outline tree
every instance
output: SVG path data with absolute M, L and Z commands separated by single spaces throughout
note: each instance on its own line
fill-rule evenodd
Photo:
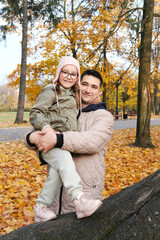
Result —
M 7 85 L 8 84 L 3 84 L 2 86 L 1 84 L 0 93 L 0 111 L 6 110 L 13 111 L 15 108 L 16 110 L 17 104 L 17 94 L 16 90 L 15 90 Z
M 144 6 L 143 15 L 141 39 L 140 52 L 139 74 L 138 81 L 138 108 L 137 127 L 135 145 L 142 147 L 153 147 L 153 145 L 150 138 L 150 125 L 151 107 L 151 103 L 150 82 L 150 76 L 151 54 L 151 50 L 152 34 L 153 16 L 154 4 L 154 0 L 144 0 Z
M 155 115 L 159 115 L 160 109 L 160 102 L 158 96 L 158 95 L 160 91 L 159 85 L 160 83 L 160 72 L 159 68 L 160 64 L 160 34 L 159 30 L 160 26 L 160 19 L 159 19 L 155 17 L 154 20 L 154 37 L 153 41 L 152 56 L 152 71 L 153 89 L 153 99 L 154 111 Z
M 35 48 L 37 53 L 37 49 L 41 52 L 43 52 L 43 60 L 36 63 L 37 67 L 36 69 L 34 64 L 33 67 L 29 74 L 27 83 L 34 79 L 30 76 L 37 76 L 38 84 L 44 87 L 44 79 L 54 77 L 55 65 L 55 59 L 58 60 L 64 55 L 71 54 L 81 62 L 81 68 L 82 70 L 87 67 L 98 69 L 102 74 L 104 79 L 103 91 L 104 89 L 103 98 L 104 102 L 108 100 L 108 89 L 110 80 L 117 81 L 115 80 L 121 76 L 115 76 L 118 71 L 119 66 L 109 60 L 107 55 L 111 52 L 116 51 L 120 53 L 120 45 L 123 45 L 123 39 L 117 35 L 114 37 L 114 35 L 121 27 L 123 22 L 125 22 L 125 17 L 126 7 L 128 10 L 128 1 L 121 1 L 116 5 L 114 0 L 109 2 L 105 0 L 101 1 L 73 1 L 70 0 L 66 1 L 60 1 L 61 11 L 60 18 L 61 16 L 61 21 L 53 31 L 49 31 L 49 35 L 48 33 Z M 128 50 L 123 47 L 122 52 L 128 53 L 128 57 L 131 58 Z M 127 27 L 128 26 L 123 26 L 122 31 Z M 120 38 L 117 41 L 117 36 Z M 46 32 L 48 27 L 46 26 Z M 44 71 L 45 73 L 45 78 L 44 77 Z M 116 57 L 114 59 L 115 62 Z
M 60 0 L 59 4 L 57 4 L 57 15 L 61 20 L 54 29 L 51 23 L 42 25 L 42 21 L 39 21 L 39 25 L 37 29 L 37 33 L 35 37 L 37 45 L 33 46 L 28 45 L 30 49 L 29 53 L 31 53 L 33 57 L 39 56 L 37 61 L 33 65 L 29 64 L 27 68 L 26 94 L 27 94 L 29 100 L 34 101 L 41 90 L 45 85 L 51 82 L 54 77 L 56 68 L 60 59 L 62 56 L 71 54 L 81 62 L 81 71 L 87 68 L 94 68 L 101 72 L 104 80 L 103 91 L 103 100 L 108 102 L 107 103 L 108 108 L 116 104 L 111 102 L 114 97 L 116 90 L 116 82 L 121 76 L 120 69 L 124 72 L 122 85 L 130 70 L 130 75 L 134 74 L 136 85 L 137 83 L 137 77 L 134 73 L 137 66 L 138 52 L 137 47 L 139 39 L 138 36 L 139 31 L 140 7 L 133 5 L 133 1 L 129 1 L 121 0 L 117 2 L 112 0 L 110 1 L 105 0 L 101 1 L 97 0 L 92 1 L 84 0 L 79 1 L 67 0 Z M 12 75 L 12 84 L 17 82 L 17 78 Z M 125 84 L 128 80 L 128 85 L 130 85 L 130 77 L 125 82 Z M 31 43 L 35 43 L 34 38 Z M 36 90 L 32 94 L 32 89 Z M 136 13 L 138 10 L 138 18 Z M 137 18 L 139 23 L 136 23 Z M 130 20 L 131 24 L 128 23 Z
M 15 123 L 21 123 L 23 122 L 24 106 L 25 98 L 26 80 L 26 75 L 27 57 L 27 42 L 28 24 L 28 13 L 27 0 L 23 0 L 23 15 L 22 32 L 22 51 L 21 68 L 20 82 L 19 93 L 18 104 L 17 113 L 15 121 Z M 49 5 L 49 14 L 53 12 L 51 10 L 52 6 L 53 5 Z M 54 17 L 55 16 L 49 16 L 49 19 L 52 21 Z
M 33 24 L 34 20 L 40 17 L 41 16 L 44 21 L 49 23 L 55 26 L 60 18 L 56 15 L 56 8 L 54 8 L 59 0 L 44 1 L 22 0 L 24 1 L 16 0 L 17 1 L 11 0 L 0 0 L 0 4 L 1 2 L 3 4 L 1 10 L 0 15 L 4 21 L 8 23 L 0 26 L 1 33 L 1 37 L 2 39 L 6 39 L 6 33 L 11 32 L 16 29 L 16 23 L 18 23 L 22 24 L 22 52 L 21 63 L 20 80 L 19 91 L 18 104 L 17 113 L 15 121 L 15 123 L 22 123 L 23 121 L 24 107 L 25 97 L 26 81 L 26 77 L 27 55 L 27 44 L 28 24 L 28 20 Z M 28 17 L 28 10 L 30 11 L 30 15 Z
M 15 123 L 23 123 L 24 106 L 25 98 L 26 79 L 26 75 L 27 57 L 27 42 L 28 24 L 28 15 L 27 0 L 23 0 L 23 15 L 22 32 L 22 50 L 21 67 L 20 83 L 19 90 L 18 105 L 17 112 L 16 116 Z
M 122 96 L 123 108 L 123 117 L 126 112 L 126 108 L 125 103 L 130 97 L 130 96 L 128 93 L 127 95 L 128 89 L 125 89 L 125 92 L 122 92 Z
M 22 6 L 23 5 L 22 9 L 21 10 L 20 2 L 19 0 L 13 1 L 14 0 L 9 0 L 7 1 L 2 1 L 2 3 L 8 5 L 1 9 L 1 14 L 5 21 L 6 19 L 9 24 L 9 26 L 5 25 L 1 27 L 1 31 L 3 35 L 4 40 L 6 38 L 6 34 L 7 32 L 11 32 L 16 29 L 16 28 L 13 22 L 17 22 L 18 17 L 19 15 L 19 20 L 22 25 L 22 49 L 21 54 L 22 52 L 21 63 L 21 73 L 20 80 L 19 93 L 18 102 L 17 113 L 15 121 L 15 123 L 22 123 L 23 121 L 24 106 L 25 98 L 25 89 L 26 75 L 27 55 L 27 42 L 28 22 L 28 16 L 27 12 L 28 12 L 27 4 L 27 0 L 23 0 Z M 23 18 L 21 16 L 22 14 Z
M 160 240 L 160 230 L 159 219 L 160 215 L 159 211 L 160 207 L 160 169 L 158 171 L 134 185 L 131 186 L 124 189 L 118 193 L 104 199 L 102 206 L 90 217 L 79 220 L 76 217 L 75 213 L 66 214 L 59 216 L 56 220 L 52 221 L 38 223 L 19 228 L 19 229 L 7 234 L 0 236 L 0 240 L 19 240 L 17 239 L 26 240 L 46 240 L 44 239 L 53 240 L 55 239 L 60 240 L 118 240 Z

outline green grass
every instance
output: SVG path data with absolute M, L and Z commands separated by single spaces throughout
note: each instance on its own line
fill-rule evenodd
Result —
M 15 120 L 16 116 L 16 112 L 0 112 L 0 122 L 8 122 L 13 123 Z M 25 112 L 24 115 L 24 120 L 28 121 L 29 119 L 29 112 Z
M 21 124 L 14 124 L 16 117 L 16 112 L 0 112 L 0 128 L 5 127 L 13 127 L 20 126 Z M 25 126 L 26 125 L 31 125 L 28 123 L 29 121 L 29 112 L 24 112 L 24 117 L 23 121 L 24 120 L 28 122 L 26 123 L 21 125 Z

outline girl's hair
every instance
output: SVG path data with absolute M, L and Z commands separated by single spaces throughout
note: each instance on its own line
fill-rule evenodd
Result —
M 72 88 L 71 88 L 75 94 L 75 97 L 78 110 L 80 106 L 80 101 L 79 96 L 80 98 L 77 84 L 76 82 L 73 87 L 72 85 Z M 57 81 L 56 88 L 55 88 L 58 95 L 62 94 L 61 93 L 60 85 L 59 81 Z
M 56 87 L 56 91 L 58 95 L 61 94 L 60 85 L 59 81 L 57 81 Z

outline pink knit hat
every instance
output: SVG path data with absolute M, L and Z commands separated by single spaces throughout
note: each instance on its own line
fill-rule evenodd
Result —
M 80 86 L 80 66 L 78 60 L 77 60 L 74 58 L 70 56 L 67 56 L 63 57 L 60 61 L 56 71 L 56 76 L 54 80 L 53 79 L 53 83 L 54 83 L 58 80 L 61 69 L 66 65 L 73 65 L 77 68 L 78 74 L 78 83 Z

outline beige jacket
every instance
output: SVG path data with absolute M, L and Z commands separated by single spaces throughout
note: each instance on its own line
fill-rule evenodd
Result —
M 83 186 L 83 191 L 95 199 L 102 199 L 102 195 L 103 191 L 105 175 L 105 158 L 107 149 L 107 145 L 111 137 L 113 130 L 113 118 L 111 114 L 103 108 L 103 103 L 89 105 L 86 109 L 85 108 L 86 112 L 82 112 L 79 118 L 81 132 L 67 132 L 63 133 L 64 137 L 64 143 L 62 148 L 69 151 L 73 153 L 73 157 L 76 167 L 77 171 L 81 178 L 81 182 Z M 66 192 L 64 188 L 62 193 L 62 197 L 58 196 L 56 200 L 52 202 L 52 207 L 56 214 L 58 214 L 61 207 L 61 214 L 75 211 L 71 199 Z

